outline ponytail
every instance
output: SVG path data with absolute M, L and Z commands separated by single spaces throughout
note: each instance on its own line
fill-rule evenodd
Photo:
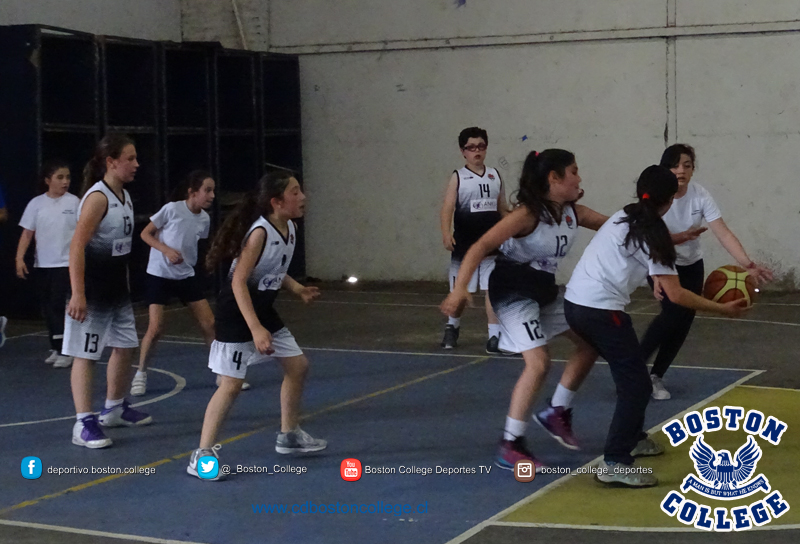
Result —
M 108 157 L 115 159 L 119 158 L 124 148 L 128 145 L 134 145 L 134 141 L 126 135 L 111 133 L 105 136 L 96 146 L 95 151 L 93 156 L 85 166 L 83 170 L 83 181 L 80 193 L 82 197 L 94 183 L 104 179 L 106 172 L 106 160 Z
M 240 254 L 245 236 L 251 225 L 261 216 L 266 216 L 272 212 L 271 198 L 281 198 L 293 176 L 291 172 L 280 170 L 265 174 L 259 181 L 256 188 L 245 195 L 243 199 L 237 207 L 226 219 L 214 239 L 206 257 L 206 269 L 213 272 L 218 266 L 224 262 L 233 260 Z
M 549 225 L 561 220 L 561 207 L 549 198 L 550 191 L 549 174 L 554 171 L 560 179 L 565 176 L 567 168 L 575 163 L 575 157 L 573 153 L 562 149 L 548 149 L 541 152 L 531 151 L 526 158 L 520 178 L 519 189 L 511 197 L 517 204 L 526 206 L 532 215 L 542 222 Z
M 201 189 L 205 180 L 214 177 L 207 171 L 198 169 L 192 171 L 175 187 L 170 196 L 169 200 L 172 202 L 179 201 L 187 199 L 189 191 L 195 192 Z
M 677 177 L 667 167 L 654 165 L 644 169 L 637 182 L 637 191 L 638 201 L 627 205 L 623 209 L 626 215 L 618 223 L 629 223 L 629 230 L 624 241 L 624 246 L 630 249 L 630 245 L 646 252 L 654 262 L 665 266 L 674 267 L 677 258 L 676 251 L 668 229 L 661 216 L 660 210 L 671 201 L 678 189 Z

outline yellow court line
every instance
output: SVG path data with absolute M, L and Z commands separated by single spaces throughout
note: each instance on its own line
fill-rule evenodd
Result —
M 748 385 L 742 385 L 739 387 L 745 388 L 762 389 L 792 392 L 800 392 L 800 389 L 794 388 L 786 388 L 770 386 Z
M 326 407 L 300 417 L 301 421 L 383 395 L 444 375 L 487 361 L 490 357 L 480 357 L 472 361 L 455 367 L 419 377 L 409 381 Z M 102 484 L 129 475 L 127 474 L 115 474 L 71 487 L 67 489 L 16 504 L 10 507 L 0 510 L 0 516 L 22 508 L 34 505 L 42 501 L 55 498 Z M 228 444 L 249 437 L 272 427 L 266 425 L 221 441 L 220 444 Z M 193 450 L 141 466 L 144 468 L 152 468 L 179 459 L 190 456 Z

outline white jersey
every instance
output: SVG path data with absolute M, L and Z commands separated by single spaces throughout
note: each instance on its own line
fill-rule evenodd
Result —
M 498 209 L 498 200 L 501 189 L 501 178 L 496 169 L 486 166 L 482 176 L 477 174 L 465 166 L 455 171 L 458 179 L 458 187 L 456 203 L 454 214 L 454 232 L 453 236 L 456 243 L 453 252 L 458 261 L 464 256 L 471 245 L 476 241 L 500 220 L 500 213 Z
M 577 212 L 572 204 L 564 208 L 560 223 L 548 224 L 541 219 L 532 233 L 520 238 L 510 238 L 501 245 L 500 251 L 506 259 L 519 263 L 526 263 L 532 268 L 553 274 L 557 271 L 558 266 L 574 243 L 578 229 Z
M 175 280 L 181 280 L 194 276 L 198 255 L 198 240 L 207 238 L 209 234 L 210 220 L 208 213 L 203 210 L 196 214 L 191 211 L 185 201 L 169 202 L 161 208 L 150 220 L 158 230 L 156 237 L 160 242 L 180 252 L 183 258 L 182 262 L 178 264 L 172 264 L 162 252 L 154 248 L 150 249 L 147 273 L 158 277 Z
M 60 197 L 52 198 L 45 194 L 40 195 L 31 200 L 26 207 L 19 224 L 23 228 L 34 232 L 36 244 L 34 266 L 38 268 L 57 268 L 68 267 L 69 261 L 69 246 L 76 227 L 78 214 L 79 198 L 71 193 L 66 193 Z
M 288 221 L 288 234 L 285 238 L 266 218 L 259 217 L 250 228 L 244 238 L 243 245 L 256 229 L 264 229 L 266 233 L 266 242 L 261 254 L 247 280 L 247 285 L 256 315 L 263 326 L 271 332 L 275 332 L 283 327 L 282 322 L 272 306 L 282 285 L 292 259 L 296 243 L 296 231 L 293 221 Z M 253 340 L 249 328 L 243 317 L 233 294 L 231 281 L 238 262 L 237 258 L 232 264 L 225 284 L 220 292 L 217 301 L 215 327 L 217 340 L 223 342 L 240 342 Z
M 663 217 L 665 223 L 672 234 L 683 232 L 691 228 L 701 227 L 704 221 L 709 223 L 721 217 L 721 213 L 716 203 L 708 191 L 698 183 L 690 182 L 686 194 L 680 198 L 675 198 L 671 207 Z M 687 266 L 693 264 L 703 258 L 701 242 L 699 238 L 675 246 L 678 257 L 676 264 L 682 266 Z
M 630 301 L 630 294 L 643 283 L 648 275 L 678 275 L 674 268 L 655 263 L 647 253 L 647 247 L 639 248 L 632 241 L 627 249 L 624 245 L 624 241 L 629 231 L 629 225 L 619 221 L 627 215 L 621 210 L 616 213 L 601 227 L 584 252 L 567 285 L 565 299 L 573 303 L 591 308 L 622 311 Z
M 134 225 L 134 215 L 132 202 L 129 193 L 123 189 L 123 198 L 120 200 L 111 188 L 103 181 L 98 181 L 87 191 L 80 203 L 78 213 L 79 219 L 84 204 L 88 196 L 96 192 L 102 193 L 107 198 L 107 209 L 94 234 L 85 248 L 85 286 L 87 300 L 96 299 L 111 304 L 122 298 L 129 298 L 128 279 L 128 260 L 132 245 L 132 237 Z

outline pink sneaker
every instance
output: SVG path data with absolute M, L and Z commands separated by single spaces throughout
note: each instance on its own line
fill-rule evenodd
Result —
M 534 463 L 536 473 L 540 473 L 542 468 L 546 465 L 540 461 L 528 450 L 523 437 L 519 437 L 512 441 L 503 439 L 500 441 L 498 454 L 495 460 L 495 465 L 502 469 L 510 470 L 514 470 L 516 462 L 521 460 L 530 461 Z
M 549 406 L 548 408 L 535 415 L 534 420 L 538 423 L 554 438 L 563 446 L 572 450 L 580 450 L 579 444 L 572 430 L 572 409 L 566 409 L 561 406 L 557 407 Z

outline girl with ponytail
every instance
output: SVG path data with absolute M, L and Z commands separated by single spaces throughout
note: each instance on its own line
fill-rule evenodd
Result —
M 177 298 L 192 311 L 208 347 L 214 339 L 214 318 L 209 304 L 204 295 L 202 283 L 195 274 L 199 240 L 208 238 L 210 227 L 210 218 L 206 210 L 210 209 L 215 197 L 215 182 L 210 173 L 202 170 L 193 170 L 173 193 L 173 201 L 166 204 L 152 218 L 141 234 L 141 239 L 151 247 L 146 274 L 146 291 L 145 298 L 149 308 L 149 324 L 140 349 L 139 366 L 131 384 L 131 396 L 140 396 L 146 394 L 148 362 L 164 328 L 164 308 L 173 298 Z
M 105 448 L 113 443 L 99 427 L 138 426 L 150 424 L 152 417 L 131 407 L 127 398 L 131 353 L 139 345 L 128 285 L 128 262 L 131 250 L 134 225 L 134 210 L 130 195 L 123 185 L 133 181 L 139 165 L 133 141 L 125 135 L 109 134 L 98 143 L 94 156 L 84 170 L 84 195 L 79 205 L 77 225 L 69 249 L 69 272 L 71 292 L 65 318 L 63 353 L 74 358 L 71 379 L 72 392 L 78 419 L 73 428 L 72 444 L 90 448 Z M 107 383 L 105 405 L 98 419 L 92 411 L 92 385 L 93 363 L 99 360 L 106 346 L 113 348 L 106 371 Z
M 665 450 L 644 433 L 645 410 L 652 391 L 652 386 L 630 316 L 624 311 L 632 293 L 649 275 L 657 279 L 665 294 L 675 303 L 689 308 L 717 313 L 729 317 L 738 317 L 746 311 L 744 300 L 722 304 L 708 300 L 680 286 L 675 268 L 676 255 L 671 236 L 661 217 L 669 210 L 678 187 L 677 177 L 664 166 L 650 166 L 643 171 L 637 182 L 637 201 L 626 206 L 614 215 L 603 225 L 585 250 L 568 283 L 565 298 L 565 314 L 570 327 L 596 350 L 607 361 L 617 388 L 618 399 L 605 446 L 604 458 L 595 477 L 600 482 L 631 487 L 648 487 L 657 485 L 658 481 L 653 474 L 633 470 L 634 457 L 660 455 Z
M 304 215 L 305 197 L 297 180 L 288 172 L 279 171 L 265 175 L 258 183 L 257 187 L 226 220 L 215 239 L 207 257 L 207 266 L 212 270 L 225 261 L 233 259 L 226 281 L 218 297 L 215 315 L 215 337 L 209 354 L 209 366 L 220 378 L 220 384 L 207 406 L 199 446 L 191 455 L 187 472 L 198 477 L 198 460 L 207 455 L 217 456 L 216 442 L 221 426 L 242 388 L 248 366 L 276 357 L 283 367 L 284 379 L 281 390 L 281 431 L 278 435 L 275 448 L 281 454 L 318 451 L 327 447 L 327 441 L 313 438 L 299 427 L 301 397 L 309 364 L 305 356 L 273 307 L 279 288 L 287 289 L 307 303 L 320 296 L 317 287 L 304 287 L 287 274 L 296 243 L 295 219 Z M 213 481 L 222 478 L 221 472 Z
M 516 197 L 516 207 L 470 247 L 463 260 L 452 291 L 440 308 L 445 315 L 453 315 L 469 301 L 468 282 L 483 258 L 499 249 L 500 253 L 489 279 L 489 299 L 500 323 L 499 348 L 508 353 L 522 353 L 525 366 L 512 392 L 509 409 L 495 465 L 512 471 L 516 462 L 522 460 L 533 462 L 538 472 L 543 465 L 530 451 L 525 442 L 525 434 L 535 398 L 549 371 L 550 363 L 547 344 L 555 336 L 565 334 L 575 345 L 575 351 L 568 361 L 560 382 L 548 408 L 535 416 L 535 420 L 565 447 L 575 450 L 580 449 L 571 428 L 572 412 L 570 406 L 576 391 L 592 367 L 597 354 L 586 342 L 570 331 L 563 314 L 563 299 L 559 294 L 555 276 L 559 263 L 567 254 L 575 239 L 579 225 L 596 231 L 608 217 L 576 203 L 582 194 L 575 156 L 567 150 L 549 149 L 539 153 L 532 151 L 525 160 Z
M 771 281 L 773 276 L 769 269 L 751 260 L 739 240 L 728 227 L 717 204 L 708 190 L 696 182 L 690 183 L 695 169 L 695 150 L 687 144 L 675 144 L 665 149 L 659 165 L 670 169 L 678 180 L 678 187 L 673 204 L 663 219 L 670 233 L 677 253 L 676 268 L 681 286 L 697 294 L 701 294 L 705 278 L 702 247 L 699 236 L 709 228 L 729 254 L 759 282 Z M 651 323 L 641 341 L 643 359 L 647 361 L 657 351 L 650 374 L 653 387 L 652 397 L 657 400 L 666 400 L 672 397 L 663 384 L 664 375 L 677 355 L 688 335 L 695 315 L 694 310 L 676 304 L 668 298 L 661 298 L 661 312 Z M 653 278 L 648 278 L 649 282 L 654 285 Z

